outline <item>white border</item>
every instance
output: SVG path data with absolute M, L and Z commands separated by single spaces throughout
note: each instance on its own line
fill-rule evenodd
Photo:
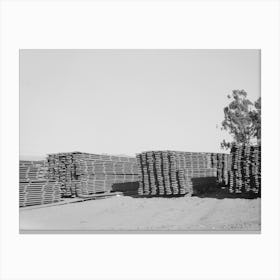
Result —
M 1 218 L 0 271 L 2 279 L 207 279 L 280 279 L 279 266 L 280 262 L 279 251 L 279 204 L 279 89 L 279 1 L 263 1 L 133 1 L 114 2 L 106 1 L 1 1 L 1 191 L 0 195 Z M 19 138 L 18 125 L 18 52 L 20 48 L 140 48 L 253 48 L 262 50 L 262 72 L 263 146 L 262 171 L 263 181 L 262 214 L 262 235 L 19 235 L 18 230 L 17 174 Z

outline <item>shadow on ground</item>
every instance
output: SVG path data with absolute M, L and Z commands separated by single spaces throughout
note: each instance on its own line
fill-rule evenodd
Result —
M 239 193 L 231 193 L 229 192 L 227 187 L 222 185 L 217 184 L 216 179 L 216 177 L 204 177 L 206 178 L 200 177 L 202 178 L 192 178 L 193 190 L 193 194 L 192 196 L 203 198 L 207 198 L 226 199 L 224 198 L 236 199 L 240 198 L 247 199 L 254 199 L 260 196 L 252 192 L 237 194 Z
M 137 196 L 141 197 L 138 194 L 139 182 L 137 181 L 135 182 L 130 182 L 120 183 L 116 183 L 112 185 L 112 191 L 115 192 L 122 192 L 124 196 L 130 196 L 134 197 Z
M 254 193 L 233 194 L 228 192 L 228 189 L 222 186 L 217 184 L 216 177 L 201 177 L 197 178 L 192 178 L 193 192 L 192 197 L 207 198 L 226 199 L 224 198 L 236 199 L 240 198 L 247 199 L 254 199 L 260 197 Z M 149 198 L 158 197 L 167 198 L 182 197 L 185 195 L 159 196 L 161 195 L 149 196 L 143 196 L 138 195 L 139 182 L 128 182 L 124 183 L 116 183 L 112 185 L 112 192 L 121 192 L 124 196 L 128 196 L 136 198 Z

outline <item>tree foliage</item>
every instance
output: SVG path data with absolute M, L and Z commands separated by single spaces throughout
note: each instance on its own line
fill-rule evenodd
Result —
M 227 96 L 230 101 L 229 105 L 224 108 L 224 119 L 221 125 L 221 129 L 227 131 L 233 138 L 233 142 L 226 142 L 224 139 L 220 146 L 225 149 L 229 148 L 232 143 L 243 144 L 248 144 L 256 141 L 260 141 L 261 137 L 261 97 L 256 102 L 252 103 L 247 97 L 246 91 L 242 90 L 233 90 L 231 95 Z

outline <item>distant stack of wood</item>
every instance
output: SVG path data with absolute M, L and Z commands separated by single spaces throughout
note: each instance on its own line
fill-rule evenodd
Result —
M 138 175 L 137 171 L 136 158 L 131 157 L 104 155 L 90 154 L 86 153 L 75 152 L 71 153 L 66 153 L 52 154 L 48 155 L 49 177 L 61 183 L 62 197 L 72 197 L 78 195 L 89 195 L 104 192 L 111 192 L 114 184 L 126 183 L 130 182 L 132 183 L 138 181 Z
M 46 161 L 20 161 L 19 170 L 19 206 L 30 206 L 51 203 L 60 201 L 60 185 L 53 180 L 49 180 L 48 175 L 48 167 Z
M 261 145 L 233 145 L 231 149 L 231 167 L 229 171 L 229 185 L 228 183 L 229 192 L 238 194 L 245 193 L 252 193 L 260 196 L 261 192 Z
M 139 175 L 139 187 L 138 191 L 139 195 L 150 196 L 161 196 L 165 195 L 169 196 L 174 195 L 192 195 L 194 182 L 200 185 L 203 180 L 203 184 L 216 183 L 217 168 L 212 168 L 211 163 L 211 154 L 207 153 L 177 152 L 178 151 L 151 151 L 145 152 L 136 155 Z M 194 180 L 194 178 L 204 178 L 201 180 Z
M 19 205 L 20 207 L 25 206 L 29 206 L 45 204 L 52 203 L 60 201 L 60 186 L 58 182 L 45 180 L 34 180 L 30 181 L 25 181 L 20 182 L 19 193 Z
M 46 161 L 45 160 L 37 161 L 32 161 L 20 160 L 19 171 L 20 181 L 25 180 L 38 180 L 47 179 L 48 177 L 48 166 Z

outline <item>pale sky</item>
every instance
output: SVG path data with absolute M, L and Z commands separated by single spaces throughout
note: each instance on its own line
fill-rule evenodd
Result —
M 220 152 L 220 143 L 226 135 L 215 127 L 223 121 L 223 108 L 228 102 L 227 95 L 235 89 L 245 89 L 250 100 L 255 101 L 260 95 L 260 50 L 255 50 L 20 50 L 20 156 L 44 156 L 49 153 L 79 151 L 83 152 L 133 155 L 146 150 L 168 150 L 207 152 Z

